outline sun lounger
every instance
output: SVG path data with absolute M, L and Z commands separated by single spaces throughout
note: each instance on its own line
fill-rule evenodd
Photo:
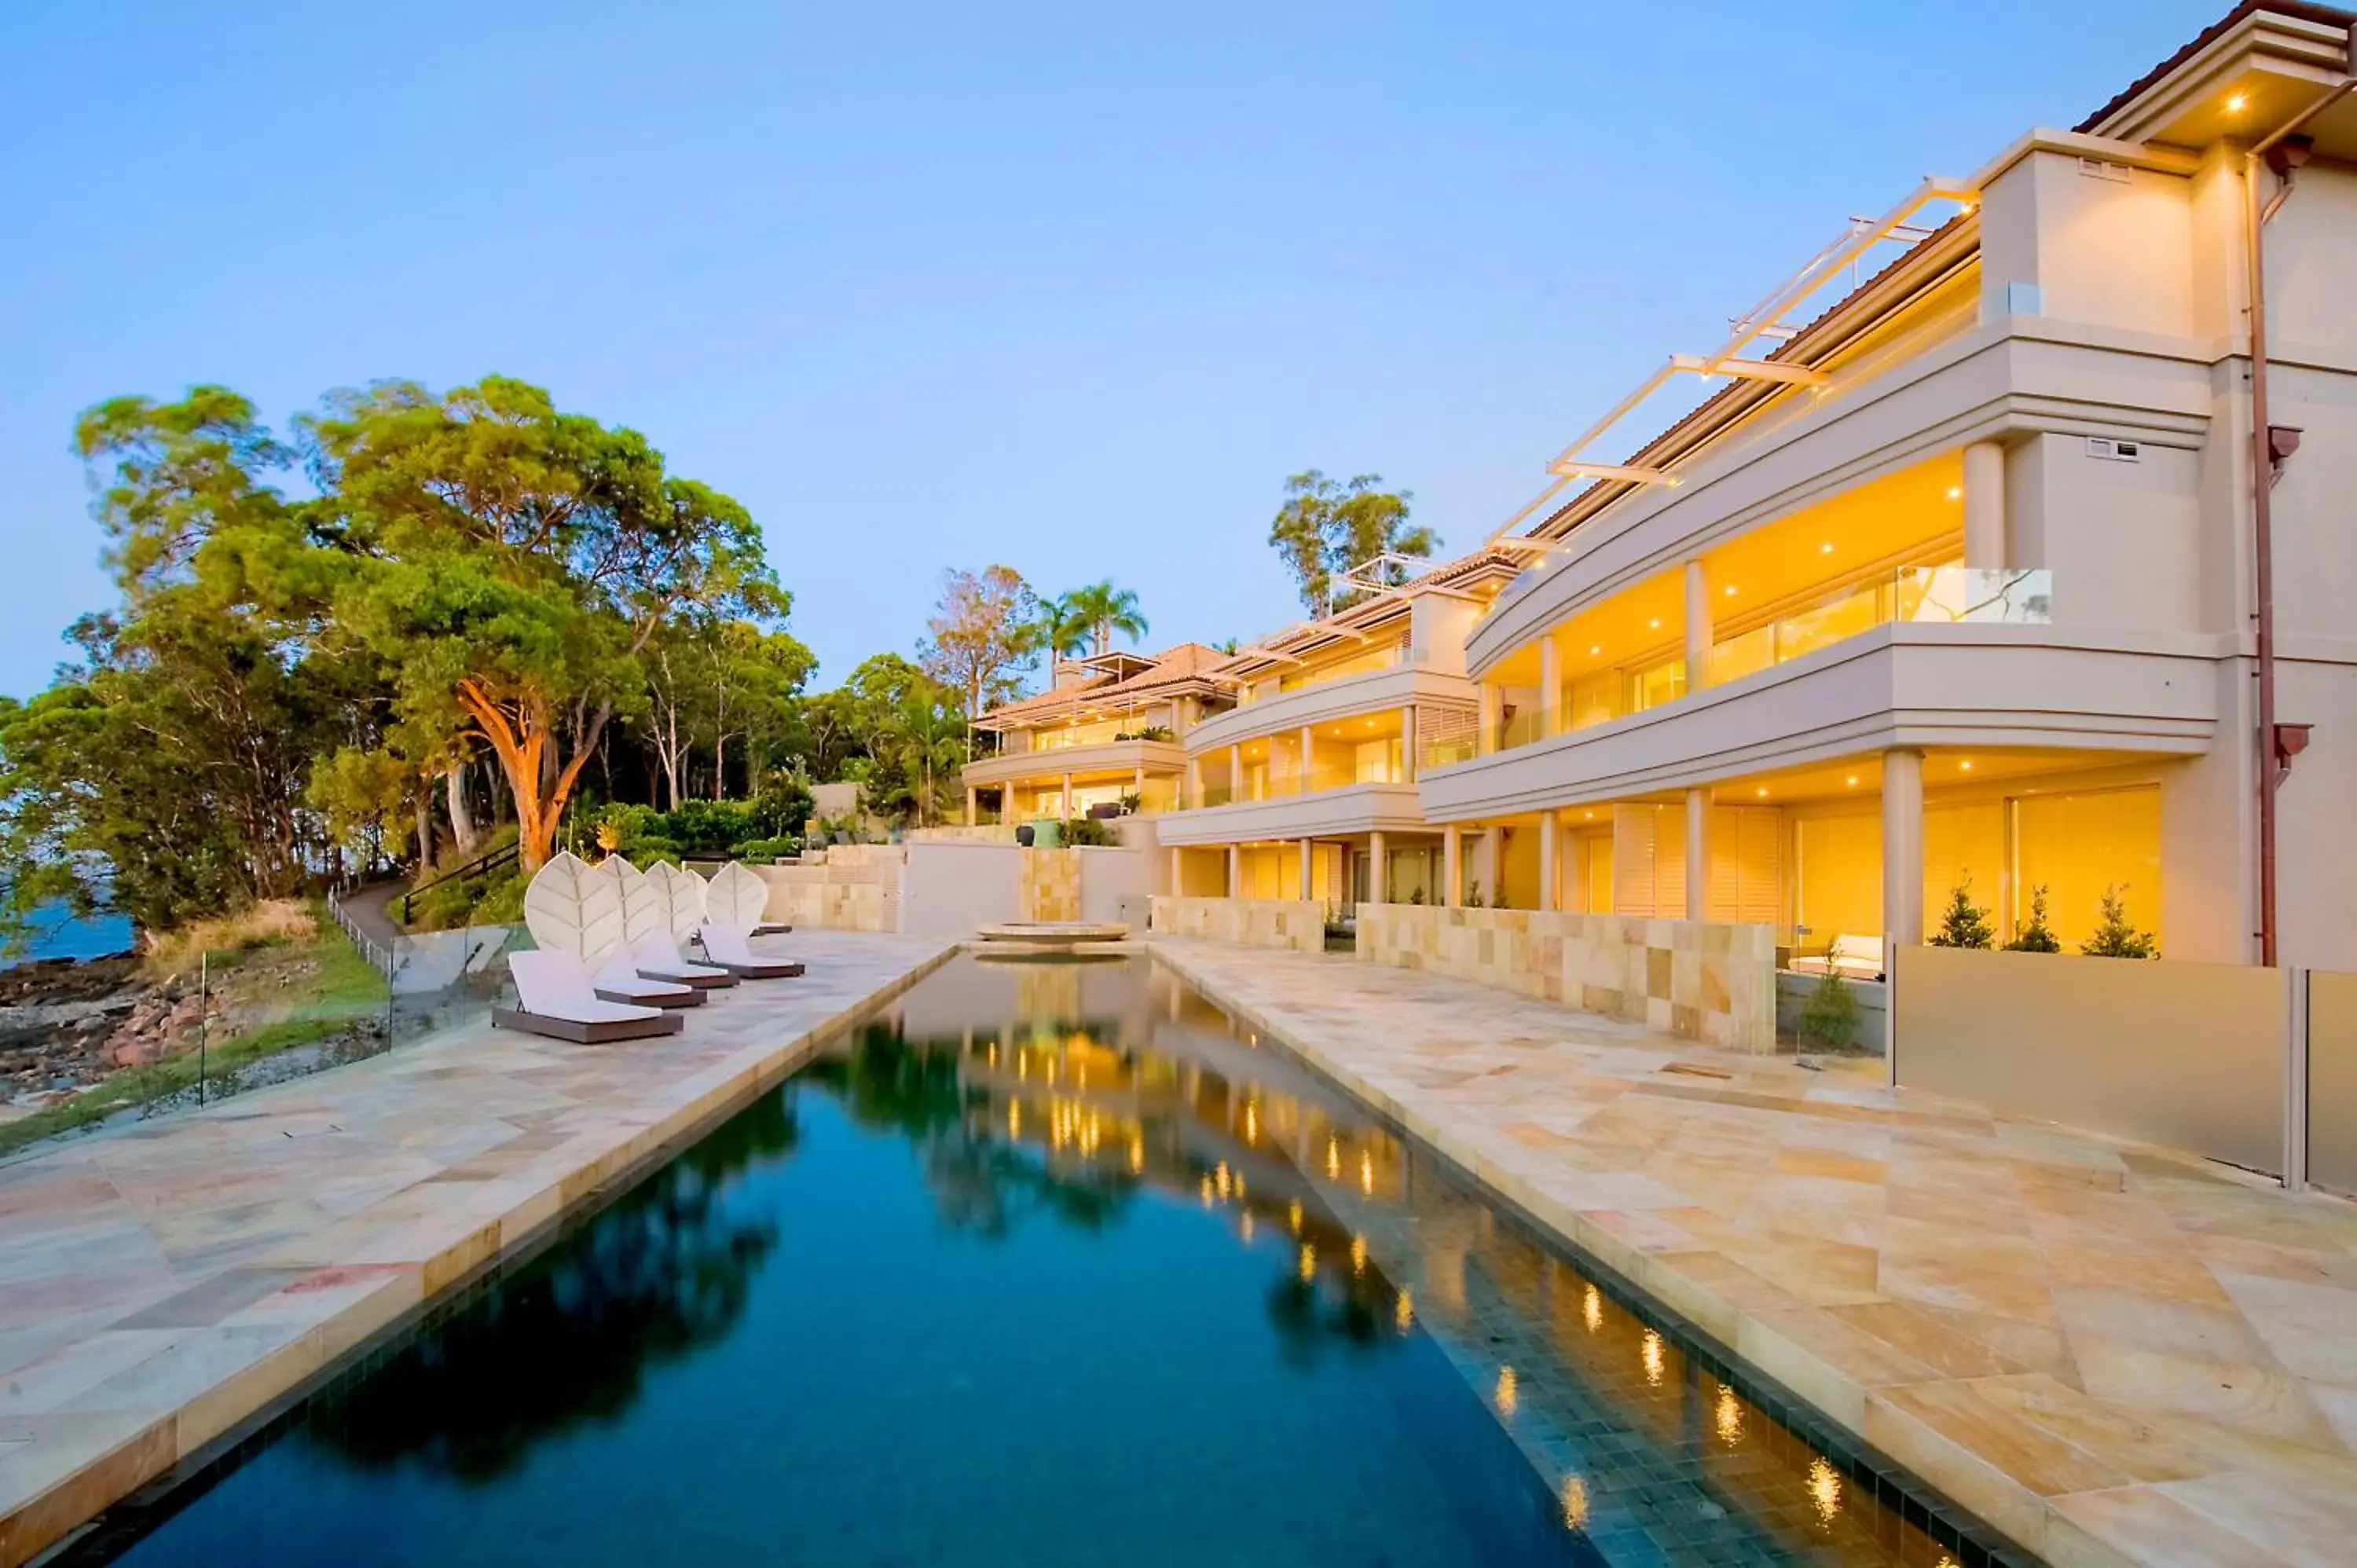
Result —
M 642 940 L 630 953 L 630 961 L 641 978 L 708 989 L 733 986 L 738 983 L 737 977 L 726 969 L 691 962 L 683 957 L 671 936 L 660 932 Z
M 683 1028 L 683 1020 L 660 1009 L 609 1002 L 597 997 L 589 972 L 570 954 L 548 950 L 510 954 L 509 968 L 517 988 L 520 1004 L 516 1009 L 496 1009 L 491 1016 L 494 1026 L 578 1043 L 596 1044 L 675 1034 Z
M 706 956 L 733 974 L 745 979 L 768 979 L 797 977 L 804 973 L 804 965 L 798 961 L 761 960 L 752 953 L 744 936 L 733 929 L 707 924 L 699 929 L 699 940 Z
M 629 953 L 617 950 L 592 978 L 597 996 L 604 1000 L 620 1004 L 673 1009 L 702 1005 L 705 1000 L 704 992 L 685 983 L 645 978 L 638 972 Z

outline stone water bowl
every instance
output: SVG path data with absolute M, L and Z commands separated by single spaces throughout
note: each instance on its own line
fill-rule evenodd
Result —
M 986 960 L 1021 961 L 1117 959 L 1125 955 L 1130 929 L 1121 922 L 1009 922 L 978 927 L 975 935 L 983 950 L 976 955 Z

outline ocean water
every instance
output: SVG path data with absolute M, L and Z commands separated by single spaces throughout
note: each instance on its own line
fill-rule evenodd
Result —
M 86 918 L 72 918 L 62 907 L 52 907 L 36 917 L 38 933 L 24 953 L 15 958 L 0 957 L 0 968 L 22 961 L 62 958 L 81 960 L 109 955 L 132 949 L 135 937 L 131 920 L 118 914 L 102 914 Z
M 174 1493 L 116 1510 L 65 1562 L 152 1568 L 693 1564 L 1385 1568 L 1628 1564 L 1977 1564 L 1984 1554 L 1878 1478 L 1756 1402 L 1644 1313 L 1524 1230 L 1422 1152 L 1147 962 L 1032 964 L 958 959 L 597 1213 L 388 1344 Z

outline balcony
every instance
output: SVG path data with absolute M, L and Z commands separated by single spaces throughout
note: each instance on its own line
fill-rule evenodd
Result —
M 1199 758 L 1265 736 L 1428 704 L 1469 704 L 1475 690 L 1469 679 L 1395 657 L 1373 668 L 1314 681 L 1199 720 L 1185 735 L 1186 750 Z
M 1887 626 L 2045 626 L 2051 622 L 2051 574 L 2044 570 L 1980 570 L 1949 561 L 1914 564 L 1843 585 L 1781 607 L 1769 618 L 1715 642 L 1710 652 L 1710 688 L 1719 688 Z M 1686 663 L 1682 654 L 1663 654 L 1623 667 L 1567 681 L 1557 696 L 1564 733 L 1577 732 L 1676 703 L 1689 695 Z M 1487 736 L 1486 753 L 1512 750 L 1546 739 L 1544 714 L 1527 708 L 1501 718 Z M 1451 766 L 1475 754 L 1469 738 L 1430 748 L 1418 759 L 1425 768 Z
M 1520 714 L 1503 728 L 1517 744 L 1475 756 L 1427 757 L 1419 784 L 1425 808 L 1437 822 L 1595 802 L 1900 746 L 2016 748 L 2077 753 L 2093 762 L 2129 756 L 2191 756 L 2210 749 L 2217 720 L 2212 640 L 2197 634 L 2055 628 L 2037 619 L 2005 618 L 2027 607 L 2018 604 L 1950 619 L 1891 620 L 1662 705 L 1541 739 L 1527 739 Z
M 1407 780 L 1399 746 L 1394 740 L 1381 768 L 1326 768 L 1270 777 L 1255 773 L 1241 793 L 1223 783 L 1209 785 L 1192 796 L 1182 790 L 1175 808 L 1159 819 L 1159 841 L 1176 844 L 1245 842 L 1376 831 L 1410 831 L 1423 826 L 1415 784 Z
M 962 770 L 962 781 L 967 788 L 995 788 L 1025 781 L 1056 779 L 1066 774 L 1134 776 L 1141 770 L 1149 775 L 1168 775 L 1183 770 L 1187 756 L 1181 746 L 1170 739 L 1144 739 L 1132 733 L 1125 738 L 1090 738 L 1066 744 L 1039 744 L 1026 749 L 1004 752 L 966 764 Z

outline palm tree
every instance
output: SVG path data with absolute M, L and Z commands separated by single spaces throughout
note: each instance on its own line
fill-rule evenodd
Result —
M 1068 627 L 1075 633 L 1074 641 L 1084 636 L 1097 657 L 1109 653 L 1114 634 L 1118 631 L 1135 642 L 1150 629 L 1142 613 L 1138 597 L 1134 591 L 1118 587 L 1109 579 L 1083 586 L 1060 597 L 1055 607 L 1060 628 Z
M 940 782 L 964 760 L 967 725 L 953 693 L 929 682 L 911 692 L 888 714 L 881 739 L 888 755 L 906 771 L 916 794 L 917 826 L 929 826 L 940 817 Z

